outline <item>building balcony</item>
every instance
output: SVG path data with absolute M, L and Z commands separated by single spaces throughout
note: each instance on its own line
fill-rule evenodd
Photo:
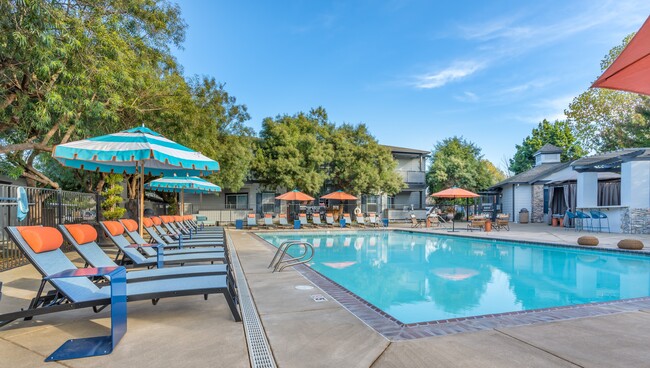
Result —
M 423 184 L 427 181 L 425 179 L 426 173 L 422 171 L 412 171 L 398 170 L 397 172 L 402 178 L 405 183 L 412 184 Z

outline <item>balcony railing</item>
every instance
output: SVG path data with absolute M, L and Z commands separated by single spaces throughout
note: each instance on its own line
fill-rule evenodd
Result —
M 426 173 L 422 171 L 410 171 L 398 170 L 399 175 L 402 176 L 404 182 L 407 183 L 425 183 L 425 175 Z

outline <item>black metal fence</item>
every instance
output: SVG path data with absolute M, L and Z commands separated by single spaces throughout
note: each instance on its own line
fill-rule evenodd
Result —
M 24 187 L 27 194 L 29 212 L 22 222 L 18 220 L 18 186 L 0 184 L 0 272 L 29 263 L 19 249 L 10 240 L 4 230 L 5 226 L 28 226 L 32 225 L 55 226 L 59 224 L 97 221 L 99 197 L 97 194 L 73 192 L 40 188 Z M 64 252 L 72 249 L 66 249 L 64 244 Z

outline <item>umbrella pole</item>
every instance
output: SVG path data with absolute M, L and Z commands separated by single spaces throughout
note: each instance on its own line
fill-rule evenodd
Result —
M 183 216 L 184 216 L 184 188 L 181 188 L 181 194 L 180 192 L 181 200 L 181 204 L 180 215 Z
M 140 167 L 140 192 L 139 221 L 139 233 L 142 238 L 143 235 L 143 226 L 144 204 L 144 161 L 142 161 Z

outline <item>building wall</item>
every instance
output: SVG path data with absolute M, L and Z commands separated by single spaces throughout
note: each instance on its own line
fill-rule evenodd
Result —
M 515 220 L 512 208 L 512 195 L 513 187 L 512 185 L 508 185 L 504 187 L 503 186 L 501 201 L 502 206 L 501 209 L 502 213 L 506 213 L 511 215 L 510 220 L 513 221 Z
M 529 212 L 529 220 L 532 207 L 532 186 L 527 184 L 521 184 L 518 186 L 515 185 L 515 221 L 519 223 L 519 212 L 522 208 L 526 208 Z

